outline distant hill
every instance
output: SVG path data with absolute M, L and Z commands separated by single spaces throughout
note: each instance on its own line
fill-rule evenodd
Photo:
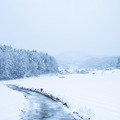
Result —
M 65 52 L 67 53 L 62 53 L 55 56 L 59 65 L 62 66 L 74 65 L 79 66 L 86 60 L 90 58 L 91 56 L 85 53 L 81 52 Z
M 112 68 L 116 68 L 117 63 L 118 59 L 118 57 L 103 57 L 101 58 L 91 58 L 85 61 L 84 62 L 81 66 L 81 67 L 88 68 L 99 69 Z
M 65 53 L 57 55 L 56 58 L 59 64 L 59 66 L 67 67 L 71 65 L 72 66 L 78 66 L 80 69 L 80 67 L 84 68 L 97 69 L 113 68 L 117 68 L 116 67 L 118 60 L 119 57 L 115 56 L 109 57 L 95 57 L 91 55 L 85 54 L 87 53 L 79 52 L 68 52 L 70 53 Z

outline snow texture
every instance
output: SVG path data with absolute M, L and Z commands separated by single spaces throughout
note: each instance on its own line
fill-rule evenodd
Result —
M 24 104 L 28 102 L 27 101 L 24 97 L 22 93 L 17 92 L 10 89 L 5 86 L 4 87 L 1 83 L 0 86 L 0 120 L 19 120 L 21 113 L 21 112 L 24 108 L 25 107 Z
M 78 112 L 81 115 L 86 118 L 91 118 L 91 120 L 120 120 L 120 93 L 119 95 L 120 87 L 120 70 L 98 70 L 96 71 L 92 71 L 88 74 L 76 74 L 60 75 L 56 76 L 52 75 L 43 75 L 37 78 L 29 78 L 25 79 L 8 81 L 4 82 L 0 82 L 3 84 L 14 84 L 19 86 L 23 86 L 27 88 L 36 88 L 40 89 L 43 88 L 43 92 L 44 91 L 55 96 L 60 98 L 64 101 L 70 106 L 70 110 Z

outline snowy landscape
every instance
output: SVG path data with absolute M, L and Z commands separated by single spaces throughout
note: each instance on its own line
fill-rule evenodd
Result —
M 0 120 L 120 120 L 120 0 L 0 0 Z
M 31 50 L 15 49 L 10 46 L 2 45 L 0 47 L 0 98 L 1 96 L 0 103 L 0 116 L 1 120 L 9 120 L 7 119 L 16 120 L 114 120 L 120 120 L 120 97 L 119 93 L 120 89 L 120 57 L 91 58 L 87 60 L 82 64 L 77 65 L 73 63 L 69 63 L 64 66 L 62 61 L 58 64 L 55 58 L 51 56 L 46 53 L 39 53 L 35 50 L 29 51 Z
M 0 104 L 0 112 L 1 110 L 0 115 L 2 119 L 3 120 L 7 120 L 8 118 L 14 120 L 18 120 L 21 114 L 21 111 L 28 108 L 29 106 L 27 102 L 28 102 L 24 97 L 22 93 L 15 91 L 12 90 L 7 87 L 8 84 L 16 85 L 20 87 L 36 89 L 41 89 L 41 88 L 47 93 L 51 94 L 56 97 L 58 97 L 68 104 L 70 113 L 77 112 L 84 118 L 89 118 L 92 120 L 119 120 L 120 118 L 120 95 L 119 93 L 120 89 L 119 84 L 120 86 L 120 70 L 115 69 L 113 70 L 100 70 L 92 71 L 88 74 L 77 74 L 57 75 L 43 75 L 36 78 L 32 77 L 33 78 L 19 79 L 20 80 L 2 81 L 0 83 L 0 97 L 1 95 Z

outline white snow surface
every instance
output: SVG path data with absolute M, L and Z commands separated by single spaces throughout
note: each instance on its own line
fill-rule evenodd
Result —
M 88 74 L 73 74 L 54 76 L 56 75 L 43 75 L 39 77 L 33 78 L 35 77 L 29 78 L 16 80 L 6 81 L 1 82 L 1 84 L 14 84 L 19 86 L 23 86 L 27 88 L 43 88 L 44 91 L 62 99 L 63 101 L 67 102 L 70 107 L 70 110 L 73 111 L 80 112 L 78 113 L 86 118 L 91 118 L 91 120 L 120 120 L 120 70 L 96 70 L 98 71 L 93 71 Z M 2 109 L 0 105 L 0 116 L 4 114 L 9 118 L 14 116 L 16 119 L 11 119 L 13 120 L 17 120 L 18 115 L 15 115 L 19 114 L 19 112 L 18 108 L 21 107 L 21 98 L 24 102 L 24 99 L 21 93 L 17 93 L 11 90 L 7 90 L 9 89 L 0 85 L 0 99 L 2 95 L 2 99 L 0 101 L 0 102 L 2 106 Z M 17 114 L 12 113 L 11 113 L 12 111 Z M 3 118 L 2 120 L 8 120 Z M 14 106 L 14 108 L 11 107 Z
M 0 120 L 19 120 L 21 112 L 21 111 L 24 107 L 24 104 L 27 102 L 22 93 L 21 93 L 14 91 L 13 90 L 8 88 L 0 83 Z

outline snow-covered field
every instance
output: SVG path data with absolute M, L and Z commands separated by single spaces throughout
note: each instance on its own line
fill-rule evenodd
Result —
M 21 110 L 24 109 L 25 102 L 26 104 L 27 102 L 22 93 L 17 92 L 10 89 L 5 86 L 4 87 L 1 83 L 0 86 L 0 120 L 19 120 L 20 114 L 21 114 Z
M 43 75 L 39 77 L 35 78 L 19 79 L 20 80 L 4 81 L 0 82 L 0 97 L 2 100 L 0 99 L 0 103 L 3 103 L 3 100 L 5 100 L 4 103 L 6 104 L 2 104 L 2 109 L 0 105 L 0 117 L 1 115 L 1 110 L 2 114 L 6 113 L 6 118 L 7 116 L 9 117 L 10 112 L 9 114 L 7 113 L 12 106 L 13 101 L 15 101 L 14 103 L 18 105 L 17 106 L 13 111 L 17 108 L 22 107 L 17 102 L 21 104 L 25 101 L 21 93 L 15 93 L 17 97 L 13 98 L 12 93 L 15 91 L 10 90 L 9 92 L 5 91 L 9 89 L 2 86 L 4 84 L 14 84 L 28 88 L 43 88 L 45 92 L 52 94 L 57 97 L 61 98 L 63 101 L 67 102 L 70 107 L 70 110 L 73 111 L 80 112 L 78 113 L 86 118 L 91 118 L 91 120 L 120 120 L 120 70 L 106 70 L 104 71 L 101 70 L 97 71 L 93 71 L 88 74 L 70 74 L 61 76 L 49 75 Z M 21 101 L 21 97 L 23 102 L 19 102 Z M 5 107 L 6 111 L 3 111 Z M 10 102 L 11 104 L 8 103 Z M 1 119 L 4 120 L 6 119 Z

